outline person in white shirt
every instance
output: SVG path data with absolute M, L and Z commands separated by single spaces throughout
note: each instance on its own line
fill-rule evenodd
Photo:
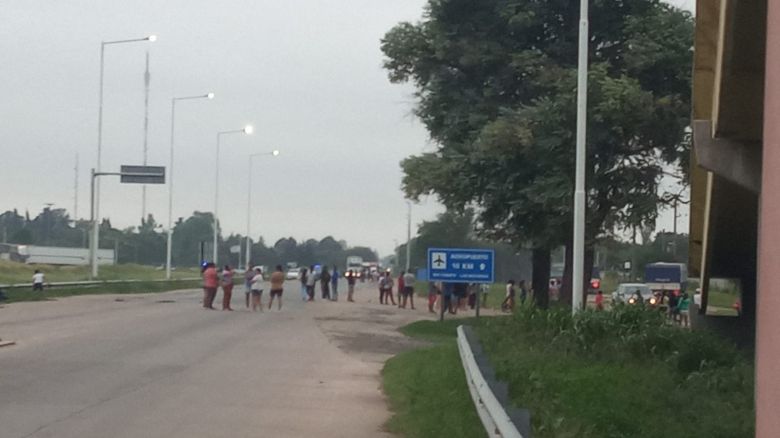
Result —
M 252 280 L 251 286 L 252 304 L 252 311 L 258 311 L 263 312 L 262 304 L 261 300 L 263 289 L 263 281 L 264 281 L 261 268 L 259 267 L 254 267 L 255 274 Z
M 44 285 L 44 274 L 38 270 L 35 270 L 33 277 L 32 275 L 33 291 L 43 291 Z

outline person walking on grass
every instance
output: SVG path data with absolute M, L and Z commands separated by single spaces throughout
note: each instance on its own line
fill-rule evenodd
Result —
M 225 265 L 222 274 L 222 282 L 223 296 L 222 311 L 232 311 L 231 305 L 232 291 L 234 286 L 233 281 L 234 272 L 229 265 Z
M 332 301 L 338 301 L 338 281 L 340 277 L 340 274 L 337 267 L 334 266 L 333 271 L 331 277 Z
M 415 310 L 414 302 L 413 298 L 414 296 L 414 292 L 415 276 L 411 272 L 407 272 L 402 277 L 404 282 L 403 297 L 403 303 L 401 307 L 405 309 L 407 302 L 407 298 L 409 301 L 411 310 Z
M 213 302 L 216 295 L 219 281 L 215 263 L 209 262 L 204 266 L 203 275 L 203 285 L 204 291 L 203 306 L 204 308 L 213 310 Z
M 315 293 L 316 281 L 317 279 L 316 272 L 313 265 L 311 265 L 307 275 L 306 282 L 306 286 L 308 297 L 308 301 L 314 301 Z
M 301 297 L 302 301 L 307 301 L 309 295 L 308 294 L 307 287 L 308 273 L 307 268 L 302 268 L 299 274 L 299 278 L 301 290 Z
M 246 271 L 244 274 L 245 301 L 245 305 L 247 309 L 250 307 L 250 301 L 252 284 L 252 280 L 255 274 L 254 270 L 248 267 L 252 265 L 248 262 L 246 265 Z
M 519 295 L 521 306 L 524 306 L 526 300 L 528 295 L 528 291 L 525 285 L 525 280 L 521 280 L 518 285 L 519 289 Z
M 354 292 L 356 281 L 356 273 L 350 269 L 345 275 L 347 280 L 348 286 L 348 293 L 347 302 L 354 302 Z
M 263 311 L 261 297 L 262 299 L 263 285 L 263 281 L 264 281 L 261 268 L 256 266 L 253 271 L 255 275 L 253 276 L 252 281 L 251 291 L 252 299 L 252 311 L 254 312 L 259 310 L 262 314 Z
M 323 265 L 322 270 L 320 276 L 322 299 L 330 300 L 330 282 L 331 276 L 328 270 L 327 266 Z
M 44 291 L 44 274 L 40 270 L 36 269 L 32 278 L 32 291 Z
M 506 285 L 506 291 L 505 298 L 502 303 L 501 306 L 502 311 L 509 312 L 513 310 L 515 303 L 515 297 L 516 293 L 515 286 L 515 281 L 511 278 Z
M 276 310 L 281 310 L 282 302 L 283 284 L 285 280 L 285 276 L 281 265 L 277 265 L 275 272 L 271 276 L 270 281 L 271 285 L 270 292 L 270 298 L 268 308 L 270 311 L 275 297 L 278 298 L 278 309 Z

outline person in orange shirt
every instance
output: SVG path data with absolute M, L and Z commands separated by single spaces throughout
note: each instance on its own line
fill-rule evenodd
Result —
M 600 311 L 605 309 L 604 308 L 604 298 L 602 290 L 598 290 L 598 291 L 595 298 L 595 302 L 596 310 Z
M 219 281 L 215 263 L 210 262 L 205 265 L 203 273 L 203 284 L 204 292 L 203 307 L 207 309 L 213 309 L 213 302 L 216 296 Z
M 278 299 L 278 310 L 281 310 L 282 302 L 283 284 L 285 280 L 285 276 L 281 265 L 277 265 L 274 272 L 271 276 L 270 281 L 271 285 L 270 292 L 270 298 L 268 308 L 270 311 L 275 297 L 279 298 Z

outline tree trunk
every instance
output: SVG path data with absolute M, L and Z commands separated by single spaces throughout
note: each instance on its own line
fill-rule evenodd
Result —
M 544 248 L 534 248 L 532 251 L 532 285 L 534 302 L 537 307 L 544 309 L 548 308 L 549 304 L 549 283 L 551 250 Z

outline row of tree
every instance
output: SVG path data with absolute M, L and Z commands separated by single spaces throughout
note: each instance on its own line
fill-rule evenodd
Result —
M 476 231 L 483 237 L 532 250 L 536 301 L 546 306 L 551 249 L 567 247 L 562 299 L 571 300 L 571 253 L 576 113 L 576 73 L 579 6 L 570 0 L 482 0 L 430 0 L 421 22 L 398 24 L 381 39 L 391 82 L 411 82 L 416 88 L 417 112 L 438 149 L 402 161 L 403 187 L 410 200 L 433 194 L 450 210 L 459 211 L 475 206 Z M 664 173 L 677 173 L 684 182 L 688 163 L 693 21 L 689 13 L 657 0 L 625 0 L 618 2 L 595 2 L 590 11 L 587 174 L 586 275 L 590 275 L 595 245 L 600 239 L 632 229 L 654 228 L 658 211 L 671 197 L 658 188 Z
M 87 247 L 90 225 L 88 221 L 70 219 L 66 210 L 46 207 L 34 219 L 27 213 L 23 216 L 16 210 L 0 213 L 0 231 L 3 242 L 47 246 L 76 247 Z M 261 237 L 252 243 L 252 264 L 270 266 L 292 262 L 307 265 L 316 263 L 343 266 L 348 256 L 360 256 L 366 261 L 377 261 L 377 253 L 370 248 L 361 246 L 349 247 L 345 241 L 338 241 L 329 236 L 320 240 L 310 239 L 299 243 L 293 237 L 280 239 L 270 248 Z M 110 220 L 104 219 L 101 224 L 100 248 L 116 249 L 118 263 L 134 263 L 150 265 L 163 265 L 166 258 L 167 233 L 150 214 L 138 227 L 119 229 L 112 227 Z M 196 266 L 200 263 L 202 254 L 211 259 L 213 236 L 213 217 L 211 213 L 195 211 L 188 219 L 180 218 L 174 226 L 172 244 L 172 263 L 176 266 Z M 218 248 L 219 260 L 238 266 L 239 254 L 231 252 L 230 248 L 238 246 L 242 257 L 245 253 L 246 237 L 239 234 L 232 234 L 223 238 L 220 232 Z

